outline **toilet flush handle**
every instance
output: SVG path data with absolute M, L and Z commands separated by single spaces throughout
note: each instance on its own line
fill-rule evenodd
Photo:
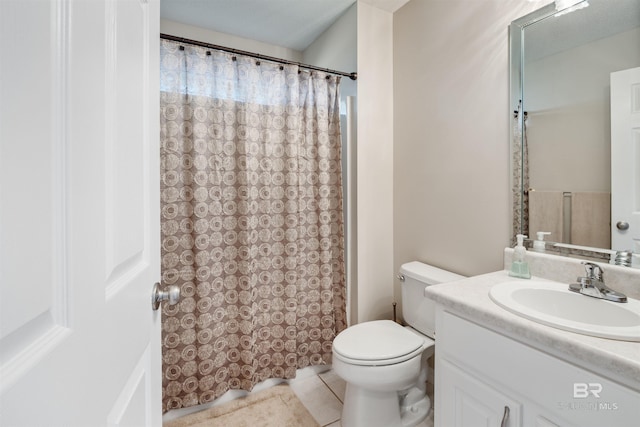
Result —
M 405 276 L 403 274 L 399 274 L 395 277 L 401 282 L 404 282 L 405 280 Z

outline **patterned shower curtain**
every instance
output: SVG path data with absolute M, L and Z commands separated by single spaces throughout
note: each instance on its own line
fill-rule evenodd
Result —
M 161 44 L 161 173 L 162 283 L 181 287 L 182 299 L 176 306 L 163 305 L 163 411 L 210 402 L 231 389 L 251 390 L 256 383 L 271 378 L 293 378 L 299 367 L 331 363 L 332 339 L 346 326 L 339 107 L 339 76 L 303 71 L 294 65 L 282 65 L 224 52 L 163 40 Z
M 515 235 L 520 234 L 529 235 L 529 197 L 528 192 L 530 187 L 527 134 L 526 130 L 528 117 L 526 112 L 522 112 L 522 101 L 518 106 L 518 110 L 514 111 L 514 115 L 512 121 L 512 156 L 513 174 L 512 179 L 513 219 L 512 246 L 516 244 L 516 240 Z

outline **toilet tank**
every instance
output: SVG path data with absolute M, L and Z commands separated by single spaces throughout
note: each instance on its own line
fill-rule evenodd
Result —
M 402 301 L 402 310 L 405 323 L 427 336 L 434 338 L 435 332 L 435 303 L 424 296 L 424 291 L 427 286 L 464 279 L 465 277 L 439 268 L 416 261 L 402 264 L 400 270 L 400 274 L 405 278 L 401 285 Z

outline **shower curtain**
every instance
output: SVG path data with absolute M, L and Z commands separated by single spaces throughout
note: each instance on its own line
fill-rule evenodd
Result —
M 512 246 L 516 244 L 516 234 L 520 234 L 529 235 L 529 197 L 528 193 L 530 185 L 529 174 L 528 149 L 527 136 L 526 130 L 528 117 L 526 112 L 522 112 L 522 102 L 520 101 L 518 106 L 518 110 L 514 111 L 512 123 L 512 138 L 513 172 L 512 181 L 513 219 Z
M 179 285 L 183 297 L 176 306 L 163 305 L 163 411 L 210 402 L 231 389 L 251 390 L 256 383 L 271 378 L 293 378 L 298 367 L 331 363 L 332 338 L 346 326 L 339 104 L 339 77 L 323 73 L 302 71 L 297 65 L 282 65 L 224 52 L 163 40 L 161 44 L 161 195 L 162 280 L 165 285 Z

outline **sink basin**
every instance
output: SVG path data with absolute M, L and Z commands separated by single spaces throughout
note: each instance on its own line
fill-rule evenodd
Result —
M 499 306 L 513 313 L 539 323 L 561 329 L 586 335 L 625 341 L 640 341 L 640 301 L 629 298 L 627 303 L 617 303 L 591 297 L 573 292 L 568 290 L 568 284 L 537 280 L 519 280 L 506 282 L 493 286 L 489 293 L 490 298 Z

